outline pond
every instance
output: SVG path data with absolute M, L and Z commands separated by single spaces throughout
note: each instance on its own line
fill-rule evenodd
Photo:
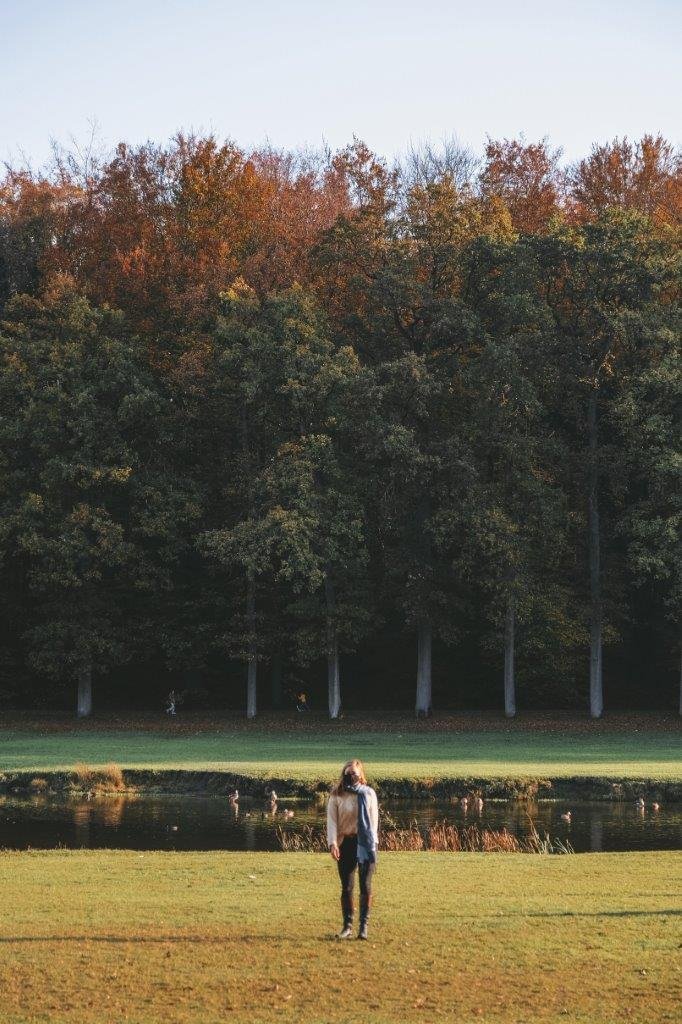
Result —
M 291 833 L 308 826 L 321 829 L 325 826 L 325 804 L 312 801 L 281 800 L 274 812 L 259 800 L 245 798 L 235 807 L 222 797 L 182 796 L 140 796 L 127 794 L 75 799 L 58 799 L 51 796 L 36 796 L 26 799 L 0 796 L 0 848 L 107 848 L 149 850 L 279 850 L 278 826 Z M 527 836 L 531 819 L 539 833 L 571 844 L 576 852 L 682 849 L 682 804 L 664 804 L 656 812 L 649 801 L 642 810 L 632 802 L 541 801 L 534 803 L 487 801 L 479 813 L 448 802 L 416 802 L 401 800 L 381 801 L 381 812 L 388 812 L 398 827 L 414 822 L 424 827 L 444 819 L 461 827 L 474 824 L 480 828 L 497 829 L 505 828 L 520 838 Z M 570 809 L 570 823 L 560 816 Z

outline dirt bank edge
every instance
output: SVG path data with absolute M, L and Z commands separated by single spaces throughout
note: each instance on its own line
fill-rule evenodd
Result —
M 425 800 L 449 799 L 475 793 L 489 799 L 571 799 L 617 801 L 642 797 L 669 802 L 682 801 L 682 782 L 644 778 L 620 778 L 593 776 L 581 776 L 553 778 L 528 776 L 498 777 L 462 776 L 464 777 L 369 779 L 380 797 Z M 119 792 L 131 791 L 141 794 L 163 794 L 226 795 L 237 788 L 243 796 L 261 797 L 272 787 L 283 797 L 313 798 L 322 796 L 329 791 L 331 780 L 322 779 L 309 782 L 277 776 L 251 775 L 222 771 L 123 769 L 121 784 L 113 785 L 104 780 L 95 781 L 93 788 L 98 792 Z M 69 772 L 33 772 L 0 772 L 0 793 L 76 793 L 86 791 L 80 780 Z

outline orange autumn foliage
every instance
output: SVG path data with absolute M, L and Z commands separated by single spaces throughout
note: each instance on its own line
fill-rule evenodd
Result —
M 498 141 L 489 139 L 485 153 L 485 164 L 480 175 L 480 187 L 483 195 L 489 198 L 496 197 L 504 203 L 510 214 L 513 226 L 517 231 L 527 234 L 545 232 L 552 217 L 558 213 L 561 207 L 563 184 L 559 166 L 560 150 L 551 151 L 545 140 L 535 144 L 529 144 L 515 139 Z
M 288 287 L 295 283 L 309 283 L 314 272 L 311 263 L 311 253 L 321 236 L 341 215 L 350 212 L 350 201 L 344 170 L 315 156 L 265 149 L 253 152 L 249 158 L 259 185 L 259 206 L 251 225 L 251 247 L 241 273 L 245 280 L 260 293 Z
M 28 170 L 8 168 L 0 184 L 0 224 L 2 228 L 2 250 L 0 254 L 0 298 L 19 292 L 35 292 L 51 267 L 54 251 L 60 243 L 60 227 L 66 211 L 75 198 L 75 192 L 69 183 L 60 179 L 52 180 L 42 175 L 35 175 Z
M 593 147 L 590 156 L 580 161 L 571 171 L 571 196 L 574 217 L 581 221 L 590 220 L 609 207 L 635 209 L 650 217 L 660 225 L 680 226 L 682 222 L 682 160 L 679 153 L 660 135 L 645 135 L 638 143 L 632 143 L 626 138 Z
M 260 295 L 298 283 L 314 287 L 333 321 L 361 314 L 368 299 L 367 279 L 386 273 L 400 251 L 415 264 L 415 279 L 444 286 L 451 264 L 446 255 L 465 235 L 545 232 L 557 214 L 584 223 L 612 205 L 638 209 L 663 225 L 680 225 L 682 178 L 679 153 L 660 136 L 646 136 L 636 145 L 625 139 L 597 147 L 567 175 L 559 168 L 559 154 L 544 141 L 530 145 L 521 140 L 487 141 L 485 162 L 477 182 L 455 180 L 442 164 L 439 173 L 410 179 L 409 168 L 390 167 L 358 139 L 334 156 L 261 149 L 247 152 L 231 142 L 219 143 L 214 136 L 178 135 L 166 145 L 119 146 L 108 158 L 60 159 L 49 173 L 8 169 L 0 182 L 0 302 L 15 292 L 44 290 L 52 279 L 70 279 L 95 302 L 122 308 L 136 329 L 149 339 L 174 337 L 181 348 L 203 344 L 220 303 L 220 295 L 239 277 Z
M 215 139 L 178 135 L 168 147 L 119 145 L 114 156 L 85 182 L 72 181 L 73 200 L 64 211 L 60 237 L 66 240 L 50 254 L 50 269 L 70 272 L 96 303 L 105 302 L 123 309 L 140 331 L 155 333 L 186 328 L 204 330 L 213 320 L 220 294 L 239 276 L 260 292 L 309 279 L 308 255 L 315 240 L 347 205 L 347 195 L 337 170 L 267 149 L 248 155 L 232 143 L 218 144 Z

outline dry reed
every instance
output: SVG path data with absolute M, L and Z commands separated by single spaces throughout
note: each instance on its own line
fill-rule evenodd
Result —
M 120 766 L 112 762 L 103 766 L 93 767 L 81 762 L 75 765 L 71 775 L 71 781 L 73 789 L 99 792 L 118 791 L 125 788 L 125 782 L 123 772 Z
M 379 832 L 379 851 L 420 851 L 520 853 L 543 854 L 566 854 L 575 852 L 569 843 L 550 839 L 549 835 L 540 836 L 532 823 L 528 837 L 519 838 L 504 828 L 498 830 L 480 829 L 475 825 L 460 828 L 446 821 L 437 822 L 429 826 L 419 826 L 415 821 L 405 828 L 396 828 L 391 819 L 391 823 Z M 323 852 L 327 850 L 325 832 L 310 825 L 291 833 L 278 825 L 277 835 L 280 848 L 287 852 Z

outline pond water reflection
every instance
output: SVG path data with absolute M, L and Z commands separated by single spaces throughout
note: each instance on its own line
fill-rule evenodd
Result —
M 220 797 L 113 795 L 83 799 L 58 799 L 48 796 L 35 796 L 28 799 L 0 798 L 0 847 L 17 849 L 69 847 L 177 850 L 278 850 L 277 826 L 292 832 L 306 825 L 322 829 L 325 823 L 324 802 L 281 800 L 274 810 L 258 800 L 243 798 L 236 807 Z M 460 826 L 475 824 L 482 828 L 499 829 L 503 827 L 519 837 L 528 835 L 531 820 L 541 835 L 570 842 L 576 852 L 682 849 L 682 804 L 667 804 L 654 811 L 649 801 L 643 809 L 630 802 L 565 802 L 541 801 L 537 803 L 486 801 L 480 813 L 448 802 L 416 802 L 389 799 L 380 805 L 399 827 L 415 822 L 422 827 L 444 819 Z M 570 823 L 560 816 L 570 809 Z

